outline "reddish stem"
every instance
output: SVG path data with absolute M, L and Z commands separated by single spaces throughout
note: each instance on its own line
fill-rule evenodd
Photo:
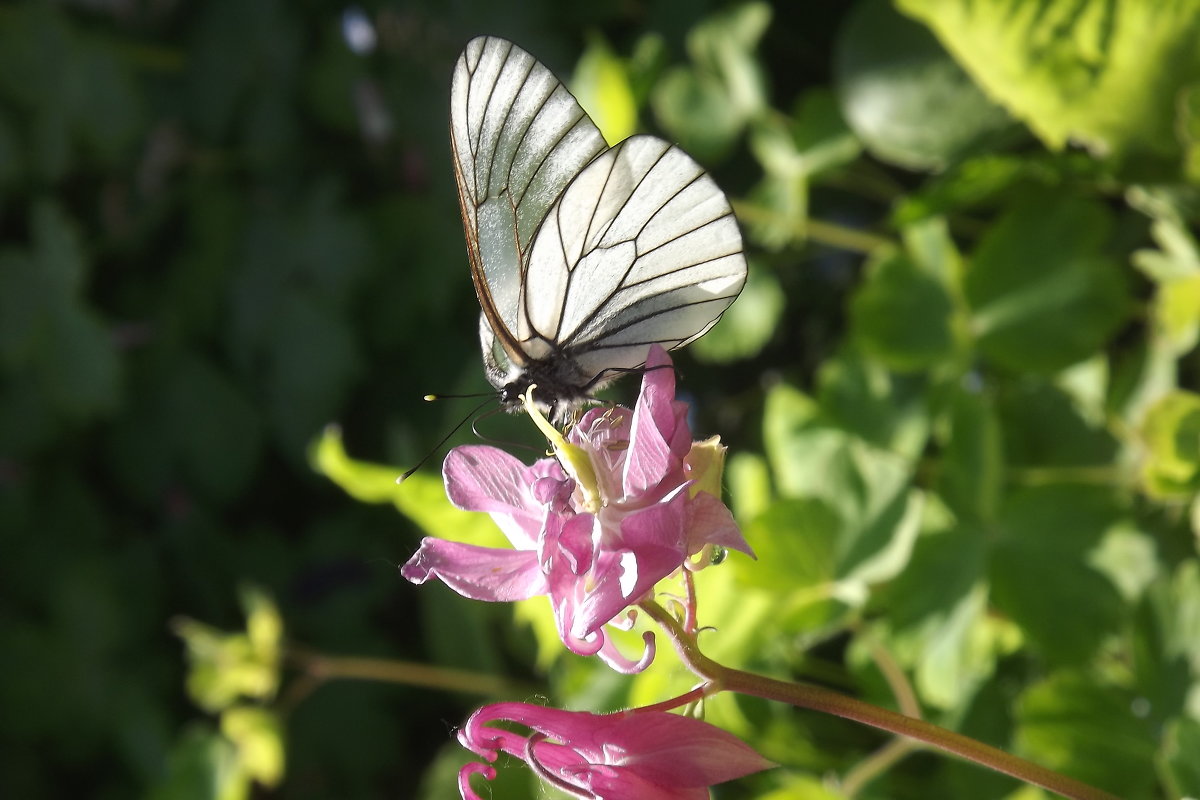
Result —
M 1113 795 L 981 742 L 917 718 L 906 716 L 818 686 L 782 681 L 722 666 L 701 654 L 695 639 L 682 628 L 678 621 L 651 599 L 639 604 L 667 632 L 684 664 L 708 682 L 705 692 L 730 691 L 756 696 L 842 717 L 913 739 L 1074 800 L 1120 800 Z

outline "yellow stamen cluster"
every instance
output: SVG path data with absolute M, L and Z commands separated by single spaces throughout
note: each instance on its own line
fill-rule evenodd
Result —
M 582 505 L 590 513 L 597 513 L 603 504 L 596 475 L 591 460 L 586 451 L 566 440 L 562 433 L 555 428 L 535 406 L 533 400 L 533 391 L 536 385 L 531 385 L 522 398 L 526 411 L 536 425 L 548 439 L 563 469 L 575 482 L 583 497 Z

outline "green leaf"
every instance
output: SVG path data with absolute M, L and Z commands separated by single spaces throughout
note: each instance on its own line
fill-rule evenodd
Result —
M 274 697 L 280 682 L 282 621 L 273 601 L 263 592 L 253 589 L 243 589 L 242 603 L 247 622 L 246 631 L 227 633 L 187 617 L 173 621 L 174 632 L 184 640 L 189 660 L 187 690 L 194 702 L 209 711 L 221 711 L 231 707 L 242 698 L 269 700 Z
M 278 609 L 272 598 L 265 591 L 253 586 L 242 587 L 240 594 L 241 606 L 246 618 L 246 628 L 247 638 L 256 657 L 268 663 L 278 663 L 283 634 L 283 621 Z
M 1120 266 L 1104 248 L 1111 226 L 1111 216 L 1102 205 L 1070 194 L 1043 192 L 1022 199 L 989 229 L 974 252 L 965 283 L 966 296 L 973 313 L 972 325 L 981 351 L 993 361 L 1016 372 L 1058 370 L 1088 356 L 1102 345 L 1130 313 L 1131 303 Z
M 1139 250 L 1134 253 L 1131 260 L 1141 271 L 1158 284 L 1154 307 L 1154 317 L 1158 331 L 1177 354 L 1181 355 L 1192 349 L 1200 338 L 1200 247 L 1185 223 L 1175 213 L 1155 219 L 1151 229 L 1153 237 L 1160 246 L 1160 250 Z
M 1163 334 L 1178 354 L 1182 355 L 1193 349 L 1200 339 L 1200 273 L 1186 278 L 1165 283 L 1160 288 L 1154 311 L 1156 320 L 1161 328 Z
M 1181 155 L 1175 129 L 1179 91 L 1200 78 L 1200 52 L 1193 46 L 1200 31 L 1200 4 L 1194 0 L 1157 4 L 1134 0 L 1047 0 L 1035 4 L 1012 0 L 898 0 L 899 8 L 926 23 L 986 92 L 1020 118 L 1051 148 L 1061 149 L 1071 142 L 1081 142 L 1096 154 L 1122 160 L 1139 154 L 1174 161 Z
M 26 362 L 35 351 L 37 338 L 44 321 L 46 312 L 44 307 L 48 301 L 44 287 L 44 281 L 28 254 L 14 249 L 0 253 L 0 361 L 10 369 Z
M 150 800 L 243 800 L 250 796 L 251 782 L 240 768 L 235 748 L 229 740 L 206 726 L 192 725 L 183 731 L 169 753 L 166 765 L 166 776 L 149 793 Z
M 1192 184 L 1200 183 L 1200 87 L 1194 84 L 1180 90 L 1176 128 L 1183 151 L 1183 177 Z
M 1021 381 L 999 384 L 995 396 L 995 403 L 1004 437 L 1004 454 L 1010 469 L 1036 471 L 1043 468 L 1082 467 L 1097 471 L 1108 479 L 1115 479 L 1119 474 L 1113 462 L 1118 449 L 1117 442 L 1102 420 L 1098 421 L 1060 386 L 1028 377 Z
M 835 59 L 835 79 L 842 110 L 852 129 L 876 158 L 911 169 L 938 169 L 963 158 L 1013 128 L 1008 114 L 986 97 L 925 28 L 900 15 L 884 0 L 857 3 L 838 37 Z
M 923 701 L 945 709 L 960 709 L 994 670 L 997 656 L 1010 647 L 1011 627 L 989 614 L 986 575 L 988 541 L 984 529 L 955 522 L 947 509 L 932 501 L 926 505 L 925 521 L 908 567 L 872 600 L 872 606 L 886 624 L 888 648 L 902 664 L 913 670 L 916 687 Z
M 1164 639 L 1164 653 L 1169 656 L 1178 656 L 1188 659 L 1196 670 L 1200 670 L 1200 562 L 1192 558 L 1183 562 L 1172 577 L 1170 584 L 1166 588 L 1166 600 L 1162 604 L 1167 621 Z
M 269 788 L 277 786 L 283 777 L 285 764 L 285 747 L 283 739 L 283 724 L 277 715 L 268 709 L 248 706 L 240 706 L 225 710 L 220 716 L 220 726 L 222 734 L 234 743 L 241 769 L 255 781 Z
M 950 398 L 946 432 L 942 439 L 942 458 L 938 475 L 938 489 L 950 508 L 961 518 L 985 521 L 994 519 L 999 507 L 1005 478 L 1005 466 L 1002 428 L 989 396 L 958 387 Z
M 926 181 L 913 192 L 899 199 L 892 215 L 893 224 L 903 226 L 936 215 L 969 210 L 991 200 L 1026 178 L 1033 162 L 1027 158 L 1003 155 L 989 154 L 969 158 L 955 164 L 944 172 Z
M 745 122 L 731 107 L 724 88 L 716 78 L 681 67 L 675 67 L 666 73 L 657 85 L 652 96 L 652 105 L 659 123 L 666 132 L 694 157 L 705 163 L 717 162 L 731 149 Z
M 1143 464 L 1142 476 L 1145 488 L 1152 496 L 1165 499 L 1186 498 L 1200 488 L 1200 394 L 1177 390 L 1164 397 L 1150 409 L 1146 416 L 1143 433 L 1149 452 Z
M 817 377 L 818 397 L 822 413 L 839 427 L 882 449 L 894 452 L 914 461 L 925 449 L 930 430 L 927 381 L 920 375 L 892 373 L 876 360 L 867 358 L 852 348 L 847 349 L 822 363 Z
M 749 205 L 764 210 L 744 218 L 751 238 L 770 249 L 778 249 L 802 237 L 807 223 L 809 186 L 815 177 L 853 161 L 862 148 L 845 124 L 831 92 L 821 89 L 808 91 L 801 96 L 792 115 L 765 115 L 754 120 L 750 128 L 749 147 L 764 170 L 763 180 L 749 192 Z
M 17 186 L 22 178 L 22 174 L 26 166 L 23 162 L 21 150 L 21 145 L 10 114 L 0 109 L 0 192 L 7 193 Z
M 1182 717 L 1173 721 L 1167 728 L 1163 737 L 1163 761 L 1171 782 L 1171 792 L 1174 797 L 1193 797 L 1200 796 L 1200 721 L 1189 717 Z
M 844 526 L 836 511 L 820 498 L 778 500 L 743 527 L 744 534 L 758 556 L 756 561 L 735 560 L 732 565 L 742 591 L 764 593 L 772 610 L 772 617 L 780 628 L 817 636 L 826 627 L 840 622 L 849 607 L 862 604 L 860 596 L 846 596 L 838 587 L 838 549 Z
M 1142 700 L 1144 719 L 1157 728 L 1165 727 L 1181 712 L 1196 717 L 1198 713 L 1196 684 L 1197 668 L 1200 663 L 1200 566 L 1194 558 L 1183 561 L 1171 574 L 1156 561 L 1153 566 L 1158 568 L 1142 594 L 1142 601 L 1137 606 L 1129 642 L 1134 678 L 1132 686 Z
M 758 800 L 844 800 L 848 796 L 834 790 L 823 780 L 813 776 L 809 776 L 789 774 L 780 778 L 784 785 L 772 791 L 757 795 Z
M 955 351 L 954 303 L 943 284 L 922 269 L 905 252 L 891 248 L 880 248 L 874 251 L 867 265 L 865 279 L 852 299 L 850 310 L 853 332 L 864 351 L 896 371 L 910 371 L 928 369 L 951 358 Z
M 31 216 L 32 252 L 10 251 L 0 254 L 0 311 L 5 319 L 0 325 L 0 357 L 10 365 L 27 369 L 50 407 L 66 417 L 81 420 L 113 411 L 119 400 L 122 367 L 111 336 L 104 323 L 81 296 L 89 265 L 76 226 L 55 202 L 43 201 L 33 204 Z
M 767 453 L 781 496 L 820 500 L 836 513 L 841 523 L 835 547 L 837 573 L 844 590 L 856 595 L 868 585 L 891 578 L 906 565 L 919 525 L 921 496 L 909 490 L 911 464 L 904 458 L 876 449 L 828 423 L 810 398 L 786 386 L 778 386 L 768 394 L 764 425 Z
M 722 10 L 709 16 L 688 32 L 687 47 L 690 57 L 700 68 L 720 78 L 734 107 L 747 119 L 767 106 L 767 98 L 762 70 L 753 54 L 771 22 L 772 8 L 768 3 L 752 0 Z
M 67 13 L 50 4 L 27 3 L 8 8 L 0 32 L 0 94 L 22 110 L 31 150 L 32 172 L 53 182 L 64 177 L 80 153 L 113 167 L 127 157 L 143 132 L 142 98 L 116 41 L 96 33 L 83 33 Z
M 168 415 L 164 422 L 166 429 L 153 432 L 161 438 L 155 445 L 176 461 L 188 484 L 198 486 L 217 501 L 229 501 L 239 496 L 253 478 L 262 452 L 262 434 L 257 411 L 232 380 L 214 366 L 189 353 L 172 365 L 161 386 L 154 391 L 155 412 Z
M 990 571 L 995 606 L 1021 626 L 1032 643 L 1050 662 L 1062 665 L 1081 665 L 1096 652 L 1106 637 L 1116 633 L 1125 614 L 1123 601 L 1112 582 L 1091 563 L 1092 553 L 1101 543 L 1107 531 L 1119 523 L 1121 513 L 1108 489 L 1062 484 L 1053 484 L 1017 491 L 1007 499 L 1000 511 Z
M 1084 153 L 1076 152 L 1058 153 L 1035 152 L 1018 154 L 988 153 L 970 157 L 931 177 L 909 194 L 898 199 L 892 214 L 893 224 L 902 227 L 931 216 L 959 215 L 972 210 L 992 211 L 1006 205 L 1009 199 L 1020 192 L 1043 191 L 1067 184 L 1088 183 L 1111 179 L 1100 165 Z
M 767 107 L 765 79 L 753 51 L 771 19 L 771 8 L 763 2 L 748 2 L 707 18 L 688 33 L 687 47 L 694 66 L 673 68 L 664 75 L 652 94 L 652 107 L 662 128 L 686 150 L 702 162 L 709 163 L 720 159 L 728 152 L 748 121 Z
M 735 453 L 728 460 L 725 472 L 725 481 L 728 487 L 729 504 L 737 519 L 748 520 L 761 513 L 771 504 L 772 490 L 769 472 L 765 460 L 757 454 L 743 451 Z
M 751 579 L 754 585 L 786 594 L 796 591 L 820 589 L 831 585 L 837 576 L 837 559 L 836 548 L 841 522 L 836 512 L 826 503 L 817 499 L 778 500 L 746 525 L 746 534 L 758 558 L 756 563 L 744 563 L 741 575 Z M 812 597 L 824 597 L 824 592 Z
M 117 407 L 120 393 L 121 364 L 107 328 L 90 310 L 76 306 L 59 308 L 52 315 L 36 361 L 38 377 L 48 399 L 67 416 L 79 419 L 110 413 Z
M 269 418 L 278 437 L 291 453 L 302 453 L 305 445 L 339 411 L 353 381 L 361 374 L 363 366 L 350 320 L 323 307 L 308 297 L 293 294 L 282 302 L 270 331 L 264 354 L 269 360 L 264 376 L 265 403 L 270 407 Z
M 1134 714 L 1135 696 L 1121 687 L 1099 684 L 1078 673 L 1061 672 L 1026 689 L 1018 703 L 1017 745 L 1020 752 L 1035 757 L 1042 765 L 1123 797 L 1146 797 L 1154 781 L 1155 738 L 1148 725 Z
M 1128 352 L 1122 353 L 1115 359 L 1109 405 L 1119 419 L 1131 429 L 1142 428 L 1148 410 L 1177 388 L 1178 382 L 1177 354 L 1171 343 L 1164 338 L 1155 336 L 1133 345 Z
M 725 363 L 754 356 L 768 343 L 777 330 L 785 302 L 785 297 L 777 279 L 752 260 L 746 284 L 738 298 L 725 312 L 718 323 L 706 334 L 689 347 L 698 360 L 709 363 Z
M 895 371 L 910 371 L 928 369 L 951 362 L 967 339 L 967 323 L 961 299 L 962 261 L 942 218 L 929 218 L 903 230 L 905 249 L 876 248 L 869 260 L 865 277 L 851 303 L 852 328 L 863 349 Z

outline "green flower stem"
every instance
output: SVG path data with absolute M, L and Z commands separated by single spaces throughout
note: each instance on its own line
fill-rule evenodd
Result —
M 1126 475 L 1115 466 L 1076 466 L 1072 467 L 1030 467 L 1009 469 L 1009 475 L 1014 482 L 1029 486 L 1041 486 L 1069 482 L 1122 488 L 1127 485 Z
M 872 637 L 869 646 L 869 650 L 876 667 L 889 685 L 901 713 L 911 717 L 921 717 L 920 706 L 913 688 L 899 665 L 885 647 Z
M 292 648 L 288 653 L 290 663 L 309 677 L 318 681 L 341 679 L 369 680 L 396 683 L 427 688 L 492 696 L 524 696 L 537 689 L 487 674 L 388 659 L 357 657 L 337 657 Z
M 991 746 L 925 721 L 894 712 L 818 686 L 783 681 L 722 666 L 701 654 L 693 636 L 689 635 L 668 612 L 652 600 L 645 600 L 640 605 L 669 635 L 682 661 L 695 673 L 708 681 L 706 694 L 728 691 L 755 696 L 842 717 L 913 739 L 1074 800 L 1120 800 L 1116 796 L 1077 781 Z
M 807 218 L 795 223 L 794 235 L 796 239 L 804 239 L 837 248 L 863 254 L 869 254 L 879 247 L 894 244 L 888 238 L 857 229 L 817 219 Z M 739 219 L 749 222 L 767 222 L 781 217 L 778 213 L 766 207 L 739 200 L 730 200 L 735 212 Z
M 849 798 L 854 798 L 868 784 L 911 753 L 926 748 L 924 744 L 905 737 L 890 739 L 884 746 L 849 770 L 843 777 L 838 787 L 840 793 Z

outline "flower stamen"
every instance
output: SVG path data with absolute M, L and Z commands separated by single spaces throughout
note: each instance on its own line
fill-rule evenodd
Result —
M 530 385 L 522 399 L 525 408 L 534 423 L 547 438 L 565 472 L 574 479 L 583 497 L 582 507 L 590 513 L 597 513 L 603 505 L 597 477 L 590 458 L 584 449 L 571 443 L 551 424 L 534 404 L 533 392 L 537 385 Z

